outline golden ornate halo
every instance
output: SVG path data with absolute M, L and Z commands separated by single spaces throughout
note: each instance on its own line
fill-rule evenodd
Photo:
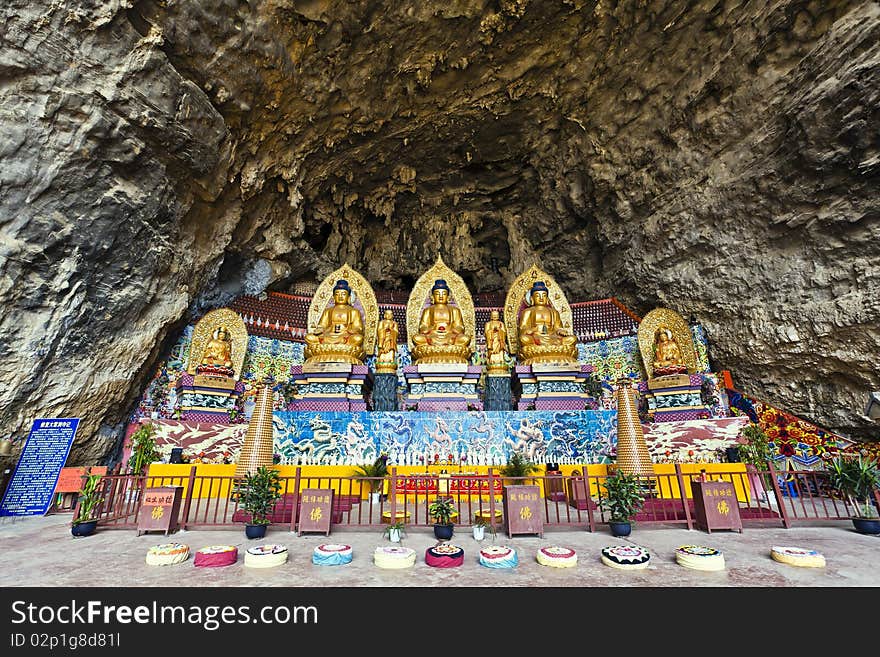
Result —
M 187 370 L 189 374 L 195 374 L 197 366 L 201 363 L 205 348 L 216 329 L 222 326 L 228 329 L 232 344 L 231 358 L 235 381 L 240 378 L 248 342 L 248 336 L 245 324 L 239 314 L 228 308 L 219 308 L 209 312 L 196 324 L 191 342 Z
M 375 348 L 376 332 L 379 319 L 379 310 L 374 291 L 371 286 L 363 276 L 346 263 L 324 278 L 314 294 L 308 311 L 307 328 L 317 324 L 324 310 L 333 302 L 333 289 L 339 279 L 347 280 L 351 289 L 350 302 L 352 306 L 356 307 L 356 301 L 360 302 L 363 314 L 364 336 L 363 347 L 366 354 L 372 354 Z
M 420 320 L 423 309 L 430 303 L 430 292 L 436 279 L 445 279 L 450 290 L 449 301 L 450 305 L 457 305 L 461 312 L 466 331 L 470 337 L 469 348 L 472 353 L 475 349 L 475 312 L 472 298 L 463 279 L 443 262 L 442 257 L 438 255 L 437 262 L 418 279 L 409 297 L 406 310 L 407 332 L 407 339 L 411 350 L 414 346 L 412 336 L 418 333 Z
M 571 308 L 561 288 L 554 278 L 541 269 L 535 263 L 517 278 L 510 287 L 506 296 L 504 306 L 504 317 L 511 354 L 517 354 L 520 348 L 518 332 L 518 326 L 519 318 L 524 302 L 529 303 L 528 295 L 534 282 L 543 280 L 548 288 L 548 296 L 550 303 L 560 314 L 563 327 L 573 334 L 573 324 Z
M 672 333 L 672 337 L 678 345 L 689 373 L 694 373 L 696 369 L 696 358 L 691 331 L 682 316 L 668 308 L 657 308 L 652 310 L 644 316 L 639 324 L 637 336 L 640 352 L 647 377 L 653 379 L 653 349 L 656 332 L 662 326 L 667 327 Z

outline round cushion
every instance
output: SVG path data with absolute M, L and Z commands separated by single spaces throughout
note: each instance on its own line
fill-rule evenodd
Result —
M 398 547 L 384 546 L 382 547 L 377 547 L 374 553 L 374 562 L 377 567 L 385 569 L 399 569 L 411 567 L 415 564 L 416 556 L 414 549 L 403 547 Z
M 677 563 L 682 566 L 693 569 L 707 571 L 717 571 L 724 570 L 725 564 L 723 553 L 716 549 L 710 547 L 693 545 L 683 545 L 676 549 L 675 554 Z
M 631 545 L 618 545 L 606 547 L 601 550 L 601 559 L 603 563 L 613 568 L 634 570 L 647 568 L 650 560 L 650 554 L 645 548 Z
M 506 546 L 490 546 L 480 550 L 479 557 L 479 563 L 485 567 L 502 569 L 515 567 L 518 563 L 518 558 L 515 550 Z
M 194 564 L 197 567 L 218 567 L 227 566 L 233 564 L 237 561 L 238 551 L 236 546 L 224 545 L 203 547 L 195 553 Z
M 342 544 L 323 544 L 317 546 L 314 550 L 312 558 L 312 562 L 317 565 L 324 565 L 328 566 L 335 565 L 341 565 L 351 563 L 353 556 L 352 546 Z
M 146 565 L 171 565 L 185 561 L 189 557 L 190 549 L 186 544 L 171 543 L 155 545 L 149 548 L 146 557 Z
M 274 567 L 285 563 L 288 558 L 288 551 L 286 546 L 280 545 L 267 544 L 248 548 L 245 554 L 244 561 L 244 565 L 248 567 L 261 568 Z
M 816 551 L 798 547 L 782 546 L 771 546 L 771 557 L 776 561 L 790 565 L 802 567 L 824 567 L 826 564 L 824 556 L 820 553 Z
M 552 546 L 548 547 L 543 547 L 538 550 L 536 557 L 538 563 L 542 565 L 553 567 L 562 568 L 574 567 L 577 563 L 577 556 L 575 551 L 571 549 L 558 546 Z
M 425 558 L 426 564 L 433 567 L 444 568 L 449 568 L 461 566 L 464 561 L 464 550 L 458 546 L 446 543 L 442 543 L 426 549 Z

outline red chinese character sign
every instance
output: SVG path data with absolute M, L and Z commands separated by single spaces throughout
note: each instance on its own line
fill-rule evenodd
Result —
M 511 537 L 515 534 L 538 534 L 543 538 L 543 523 L 544 513 L 542 507 L 542 499 L 539 487 L 532 485 L 515 485 L 504 487 L 503 497 L 504 515 L 508 536 Z
M 307 488 L 302 491 L 299 519 L 299 536 L 304 532 L 323 532 L 328 536 L 330 532 L 333 489 L 321 489 Z
M 714 529 L 735 529 L 742 533 L 742 524 L 736 492 L 732 483 L 723 481 L 697 481 L 692 483 L 695 513 L 695 523 L 698 528 L 710 532 Z
M 137 535 L 149 531 L 164 531 L 166 535 L 178 529 L 178 518 L 183 489 L 179 486 L 152 487 L 144 490 L 143 496 L 137 519 Z

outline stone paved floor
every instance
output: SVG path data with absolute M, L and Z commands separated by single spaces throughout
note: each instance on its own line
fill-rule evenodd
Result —
M 416 549 L 417 561 L 413 568 L 397 571 L 380 570 L 371 563 L 374 547 L 389 544 L 378 529 L 334 531 L 328 539 L 322 534 L 297 535 L 271 527 L 265 539 L 249 542 L 242 529 L 181 531 L 167 538 L 162 533 L 137 536 L 134 530 L 99 530 L 92 537 L 72 538 L 69 528 L 70 515 L 0 520 L 0 580 L 3 586 L 71 587 L 90 586 L 127 587 L 131 586 L 334 587 L 745 587 L 880 587 L 880 536 L 858 535 L 847 521 L 791 528 L 746 528 L 743 533 L 721 531 L 712 533 L 662 526 L 635 526 L 629 539 L 616 539 L 603 529 L 593 533 L 576 530 L 547 532 L 544 537 L 498 535 L 495 542 L 516 548 L 520 566 L 510 570 L 493 570 L 478 565 L 478 545 L 467 528 L 458 529 L 452 541 L 466 550 L 464 566 L 448 570 L 432 568 L 424 563 L 424 550 L 436 542 L 429 528 L 411 528 L 402 545 Z M 187 543 L 193 551 L 208 545 L 227 544 L 239 546 L 239 563 L 220 569 L 193 568 L 192 559 L 176 566 L 150 567 L 143 562 L 149 546 L 169 541 Z M 654 555 L 651 568 L 628 573 L 607 567 L 600 562 L 600 548 L 626 542 L 642 545 Z M 724 551 L 727 569 L 716 573 L 689 570 L 676 564 L 673 549 L 682 544 L 708 545 Z M 251 569 L 243 567 L 243 552 L 247 547 L 263 543 L 283 543 L 291 554 L 287 564 L 271 569 Z M 819 569 L 795 567 L 773 561 L 768 554 L 773 544 L 815 549 L 826 555 L 827 567 Z M 326 542 L 341 542 L 353 545 L 354 562 L 340 567 L 317 567 L 310 562 L 314 546 Z M 538 548 L 556 544 L 577 550 L 578 566 L 570 569 L 547 568 L 534 561 Z M 490 536 L 481 545 L 492 544 Z

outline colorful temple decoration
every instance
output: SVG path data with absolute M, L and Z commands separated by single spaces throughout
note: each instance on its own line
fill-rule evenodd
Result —
M 615 411 L 517 411 L 503 412 L 445 411 L 441 413 L 403 411 L 399 412 L 299 413 L 282 412 L 274 414 L 276 449 L 285 463 L 337 465 L 371 462 L 381 453 L 389 454 L 389 463 L 401 465 L 425 465 L 439 461 L 477 465 L 500 465 L 506 463 L 511 450 L 522 451 L 536 463 L 608 463 L 615 441 Z
M 785 469 L 815 469 L 821 467 L 823 461 L 834 456 L 840 451 L 851 451 L 854 445 L 853 441 L 822 429 L 813 424 L 735 390 L 728 389 L 727 392 L 732 412 L 746 417 L 764 430 L 776 452 L 775 460 L 784 462 Z
M 696 372 L 710 373 L 708 340 L 705 333 L 705 329 L 700 325 L 691 325 L 691 330 L 693 341 L 696 360 Z
M 701 420 L 660 422 L 642 426 L 649 452 L 654 463 L 680 463 L 719 462 L 725 460 L 725 450 L 736 445 L 741 429 L 749 424 L 747 417 L 741 417 Z
M 580 363 L 593 365 L 596 369 L 595 376 L 602 379 L 615 381 L 621 377 L 641 378 L 643 376 L 637 338 L 632 335 L 612 339 L 578 344 L 578 359 Z

